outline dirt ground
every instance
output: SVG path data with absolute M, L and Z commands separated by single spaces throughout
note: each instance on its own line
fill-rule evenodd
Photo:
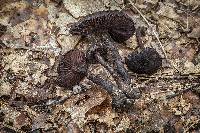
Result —
M 37 133 L 43 132 L 76 133 L 82 132 L 85 133 L 134 133 L 136 132 L 149 133 L 159 132 L 164 133 L 184 133 L 189 132 L 196 133 L 200 133 L 200 0 L 194 0 L 98 0 L 11 0 L 0 0 L 0 107 L 0 128 L 2 133 L 26 132 Z M 69 34 L 69 26 L 84 16 L 101 10 L 122 10 L 132 18 L 135 24 L 136 28 L 140 26 L 146 27 L 145 35 L 142 39 L 146 47 L 152 47 L 156 49 L 163 58 L 162 67 L 158 72 L 150 76 L 137 74 L 130 72 L 133 85 L 139 88 L 142 93 L 141 97 L 135 101 L 130 110 L 118 111 L 111 107 L 112 97 L 102 88 L 94 84 L 86 78 L 81 81 L 80 85 L 75 86 L 73 90 L 57 86 L 52 84 L 50 79 L 56 75 L 55 65 L 59 55 L 67 52 L 75 47 L 83 51 L 87 49 L 88 43 L 84 41 L 80 41 L 81 36 L 73 36 Z M 118 45 L 120 56 L 125 57 L 137 47 L 137 42 L 134 34 L 124 45 Z M 110 76 L 105 69 L 99 64 L 90 65 L 90 72 L 107 76 Z M 57 99 L 65 99 L 64 103 L 56 104 L 50 104 Z

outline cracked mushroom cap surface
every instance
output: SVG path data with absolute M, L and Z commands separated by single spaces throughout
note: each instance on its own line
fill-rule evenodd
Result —
M 120 43 L 125 41 L 129 39 L 134 33 L 135 32 L 135 28 L 133 20 L 126 14 L 121 11 L 115 10 L 110 10 L 108 11 L 102 11 L 96 12 L 92 14 L 88 15 L 84 17 L 80 20 L 72 25 L 69 32 L 73 35 L 78 35 L 87 36 L 96 32 L 100 33 L 101 32 L 105 33 L 106 31 L 115 41 Z
M 86 62 L 86 58 L 84 53 L 82 51 L 75 49 L 73 49 L 63 55 L 60 60 L 57 70 L 58 74 L 57 81 L 56 81 L 59 86 L 64 87 L 71 89 L 74 85 L 78 84 L 87 74 L 88 66 Z

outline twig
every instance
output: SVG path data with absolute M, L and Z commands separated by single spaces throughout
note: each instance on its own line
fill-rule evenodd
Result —
M 167 75 L 169 74 L 165 75 L 166 74 L 159 75 L 159 74 L 151 76 L 145 75 L 137 75 L 140 80 L 140 78 L 145 79 L 156 79 L 169 80 L 167 79 L 172 80 L 172 79 L 175 80 L 189 80 L 191 77 L 191 79 L 195 79 L 200 81 L 200 74 L 196 73 L 189 73 L 187 74 L 182 74 L 177 76 L 173 75 Z M 135 74 L 132 74 L 132 76 L 135 76 Z
M 189 28 L 189 23 L 188 19 L 189 21 L 188 14 L 190 2 L 190 0 L 188 0 L 187 7 L 187 24 L 186 22 L 187 27 L 186 25 L 187 29 L 186 28 L 187 32 Z
M 176 93 L 171 95 L 167 95 L 166 98 L 166 99 L 170 99 L 180 95 L 189 91 L 190 90 L 195 90 L 193 89 L 200 86 L 200 84 L 197 84 L 190 87 L 186 88 L 185 88 L 181 90 Z
M 58 99 L 52 99 L 47 101 L 45 105 L 46 106 L 51 106 L 59 104 L 63 104 L 66 100 L 68 100 L 70 96 L 65 96 L 63 97 L 62 97 Z

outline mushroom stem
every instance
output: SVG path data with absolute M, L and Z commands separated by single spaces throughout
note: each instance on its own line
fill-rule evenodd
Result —
M 112 67 L 110 67 L 108 63 L 101 57 L 99 53 L 96 53 L 95 56 L 97 61 L 105 68 L 106 68 L 106 69 L 112 76 L 116 82 L 119 88 L 121 89 L 122 87 L 121 82 L 122 82 L 120 78 L 119 78 L 117 73 L 116 73 Z
M 134 99 L 128 99 L 127 97 L 120 89 L 110 82 L 105 80 L 98 76 L 91 74 L 90 74 L 86 77 L 94 83 L 101 86 L 105 89 L 106 89 L 109 94 L 112 95 L 112 99 L 113 99 L 112 103 L 114 107 L 120 108 L 128 106 L 126 107 L 128 107 L 133 103 Z
M 113 68 L 109 66 L 107 62 L 105 62 L 105 60 L 101 57 L 99 53 L 97 53 L 95 54 L 96 58 L 101 65 L 108 70 L 109 73 L 111 74 L 115 81 L 118 86 L 119 89 L 122 90 L 123 93 L 129 98 L 139 98 L 140 96 L 140 92 L 138 88 L 132 88 L 131 89 L 130 84 L 125 83 L 118 75 L 114 70 Z
M 109 94 L 113 94 L 114 92 L 118 93 L 122 93 L 123 96 L 124 95 L 125 96 L 122 92 L 120 89 L 110 82 L 101 78 L 100 76 L 97 76 L 93 74 L 90 74 L 86 77 L 89 79 L 94 83 L 101 86 L 107 90 Z
M 126 84 L 130 84 L 130 78 L 127 71 L 124 66 L 123 61 L 122 63 L 122 59 L 116 47 L 116 45 L 112 38 L 108 35 L 106 34 L 102 36 L 102 40 L 106 49 L 108 49 L 109 53 L 108 51 L 109 60 L 111 63 L 109 64 L 112 64 L 114 69 L 115 69 L 122 79 Z
M 87 38 L 94 44 L 88 49 L 88 52 L 91 57 L 93 51 L 94 59 L 99 63 L 111 74 L 115 81 L 118 87 L 127 97 L 132 99 L 139 98 L 140 96 L 140 92 L 138 88 L 135 88 L 131 87 L 131 81 L 127 71 L 124 66 L 122 59 L 116 47 L 115 43 L 109 35 L 105 34 L 96 34 Z M 103 54 L 99 52 L 100 50 L 98 49 L 102 49 L 102 51 L 105 49 L 106 49 L 106 57 L 108 61 L 106 61 Z

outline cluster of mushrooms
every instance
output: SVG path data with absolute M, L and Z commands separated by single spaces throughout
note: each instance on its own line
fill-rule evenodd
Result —
M 161 57 L 155 49 L 151 48 L 145 48 L 141 43 L 140 37 L 142 33 L 141 28 L 135 29 L 134 23 L 132 19 L 126 14 L 121 11 L 115 10 L 111 11 L 102 11 L 91 14 L 86 16 L 77 22 L 72 25 L 69 32 L 73 35 L 80 35 L 88 40 L 91 44 L 87 49 L 86 54 L 80 50 L 76 49 L 71 50 L 63 55 L 62 56 L 57 69 L 58 75 L 56 82 L 59 86 L 67 88 L 73 88 L 74 85 L 78 84 L 83 78 L 87 77 L 89 80 L 105 89 L 112 97 L 112 104 L 114 108 L 126 108 L 133 104 L 134 100 L 140 97 L 141 93 L 139 89 L 131 84 L 131 79 L 125 66 L 125 63 L 128 69 L 135 73 L 142 74 L 146 74 L 150 75 L 156 72 L 162 65 L 162 61 Z M 134 51 L 123 60 L 119 53 L 117 48 L 119 43 L 121 43 L 129 39 L 136 32 L 138 42 L 140 46 L 140 50 Z M 100 76 L 88 72 L 88 68 L 90 67 L 90 64 L 97 64 L 97 63 L 102 65 L 110 74 L 114 78 L 115 84 L 110 81 L 104 79 Z

